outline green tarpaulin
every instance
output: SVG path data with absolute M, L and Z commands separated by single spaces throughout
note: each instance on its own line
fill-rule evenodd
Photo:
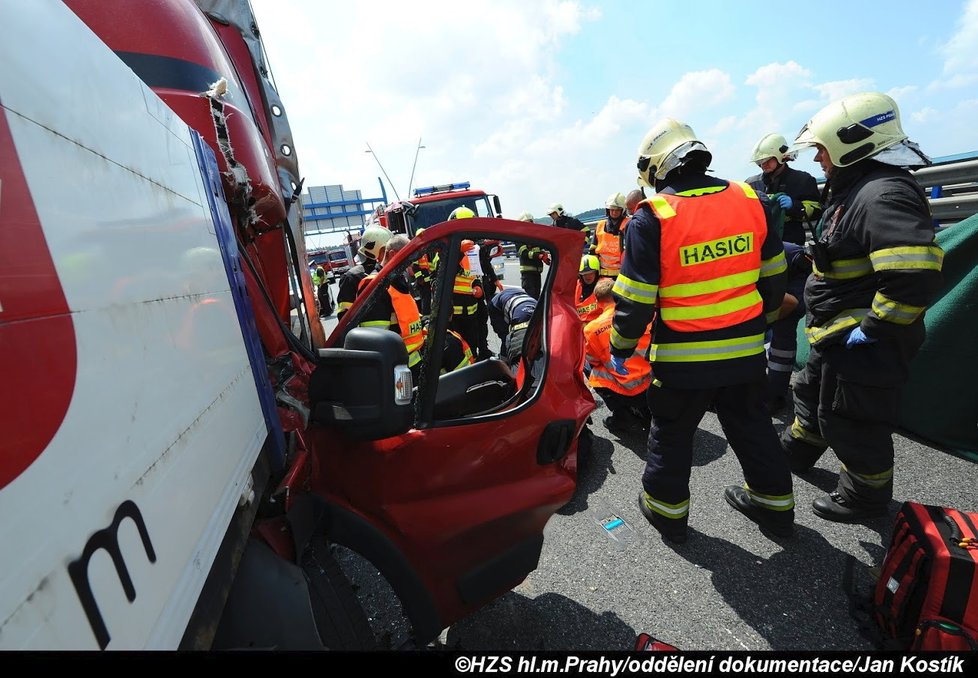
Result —
M 978 461 L 978 214 L 937 234 L 937 241 L 945 253 L 943 268 L 944 289 L 926 313 L 927 339 L 912 364 L 910 378 L 904 390 L 902 402 L 901 425 L 906 432 L 954 452 L 962 454 Z M 808 343 L 804 336 L 804 321 L 799 324 L 796 369 L 801 369 L 808 357 Z

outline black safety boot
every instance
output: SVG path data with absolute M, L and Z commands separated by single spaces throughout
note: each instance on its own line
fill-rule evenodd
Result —
M 647 428 L 643 429 L 641 422 L 635 416 L 630 414 L 627 410 L 623 410 L 604 418 L 603 423 L 609 431 L 621 437 L 634 436 L 641 435 L 647 432 Z
M 814 500 L 812 505 L 814 513 L 819 517 L 829 521 L 845 523 L 857 522 L 869 518 L 879 517 L 885 515 L 887 510 L 885 505 L 877 504 L 870 504 L 852 501 L 847 499 L 837 492 L 833 492 L 828 495 Z
M 825 451 L 825 447 L 817 446 L 791 436 L 790 427 L 785 429 L 780 439 L 781 445 L 785 452 L 792 472 L 796 474 L 801 474 L 811 470 Z
M 643 515 L 646 519 L 661 535 L 666 540 L 673 543 L 680 544 L 685 543 L 687 539 L 687 526 L 688 516 L 681 519 L 668 519 L 652 510 L 647 504 L 645 498 L 645 491 L 640 491 L 638 498 L 638 504 Z
M 725 499 L 730 506 L 742 513 L 758 525 L 763 531 L 767 531 L 778 537 L 791 537 L 793 533 L 793 513 L 779 512 L 763 508 L 751 501 L 749 493 L 742 487 L 733 485 L 725 488 Z

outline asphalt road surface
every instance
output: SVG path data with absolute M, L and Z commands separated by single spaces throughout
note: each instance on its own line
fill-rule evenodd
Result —
M 619 438 L 601 423 L 608 412 L 600 405 L 592 416 L 592 448 L 581 458 L 577 494 L 548 522 L 540 565 L 515 589 L 443 632 L 438 644 L 454 650 L 629 650 L 643 631 L 684 650 L 725 651 L 750 650 L 868 650 L 873 648 L 860 634 L 843 587 L 843 576 L 850 563 L 858 590 L 869 591 L 871 567 L 883 561 L 895 510 L 906 500 L 978 511 L 975 464 L 899 434 L 895 436 L 896 462 L 894 497 L 887 516 L 851 526 L 822 521 L 811 512 L 811 501 L 835 488 L 838 461 L 830 450 L 810 473 L 794 477 L 796 528 L 794 538 L 773 540 L 724 502 L 723 488 L 744 480 L 715 415 L 707 412 L 696 433 L 691 482 L 690 537 L 684 545 L 666 544 L 640 514 L 637 502 L 646 451 L 645 437 Z M 364 603 L 380 647 L 398 649 L 410 641 L 409 632 L 393 595 L 377 572 L 352 553 L 339 548 L 338 557 Z M 598 522 L 613 514 L 624 520 L 623 539 L 612 540 Z M 790 408 L 773 418 L 779 433 L 791 420 Z M 518 284 L 518 273 L 507 264 L 506 284 Z

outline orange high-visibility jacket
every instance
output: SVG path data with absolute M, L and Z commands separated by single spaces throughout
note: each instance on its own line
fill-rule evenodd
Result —
M 632 353 L 625 361 L 626 375 L 620 375 L 612 368 L 610 337 L 615 309 L 614 304 L 609 304 L 596 319 L 588 323 L 584 328 L 586 357 L 592 368 L 588 383 L 594 387 L 603 387 L 627 396 L 638 395 L 648 388 L 652 380 L 651 365 L 646 355 L 651 339 L 651 322 Z

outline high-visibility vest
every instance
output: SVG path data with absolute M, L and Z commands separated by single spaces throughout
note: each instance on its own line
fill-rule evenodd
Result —
M 434 274 L 440 264 L 440 253 L 436 253 L 432 260 L 429 263 L 428 268 L 430 275 Z M 462 270 L 468 272 L 471 268 L 469 257 L 464 253 L 460 258 L 459 266 Z M 426 261 L 428 256 L 424 255 Z
M 575 297 L 577 312 L 580 319 L 585 323 L 595 319 L 601 312 L 593 286 L 590 294 L 586 298 L 582 299 L 583 289 L 582 281 L 578 278 L 576 285 Z
M 596 243 L 595 254 L 599 257 L 600 266 L 599 275 L 607 277 L 614 277 L 618 275 L 621 267 L 622 251 L 621 240 L 629 220 L 627 216 L 623 218 L 617 234 L 606 231 L 608 220 L 601 220 L 596 227 L 595 238 Z
M 613 304 L 605 308 L 596 319 L 588 323 L 584 329 L 587 360 L 591 366 L 589 384 L 594 387 L 603 387 L 626 396 L 638 395 L 649 387 L 652 378 L 651 365 L 646 355 L 651 339 L 651 323 L 624 364 L 627 374 L 622 375 L 615 372 L 611 360 L 610 336 L 614 317 L 615 308 Z
M 408 366 L 412 367 L 421 361 L 421 351 L 426 335 L 416 301 L 410 294 L 401 292 L 389 284 L 387 291 L 392 303 L 393 312 L 388 324 L 388 329 L 396 326 L 408 352 Z M 377 274 L 375 273 L 364 278 L 359 285 L 359 291 L 362 291 Z M 373 323 L 364 323 L 365 327 Z
M 431 279 L 431 271 L 432 267 L 427 254 L 422 254 L 418 259 L 413 266 L 413 276 L 416 282 L 421 283 L 430 283 Z
M 390 285 L 388 291 L 393 305 L 398 327 L 408 353 L 408 366 L 412 367 L 421 361 L 421 351 L 425 338 L 425 333 L 416 301 L 410 294 L 401 292 Z
M 473 286 L 479 277 L 468 272 L 464 267 L 461 267 L 454 279 L 453 286 L 453 313 L 457 316 L 464 316 L 473 315 L 477 314 L 479 299 L 473 294 Z
M 657 194 L 640 204 L 649 204 L 661 224 L 660 275 L 658 290 L 659 317 L 670 329 L 688 332 L 718 329 L 737 325 L 763 313 L 763 302 L 756 285 L 761 271 L 761 249 L 767 234 L 766 216 L 754 190 L 742 182 L 730 182 L 727 188 L 708 189 L 696 196 Z

